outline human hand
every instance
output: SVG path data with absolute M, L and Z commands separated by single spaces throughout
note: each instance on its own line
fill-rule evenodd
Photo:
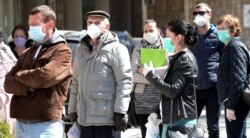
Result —
M 156 126 L 157 120 L 158 115 L 156 113 L 152 113 L 148 116 L 147 120 L 150 121 L 152 121 Z
M 73 122 L 77 121 L 77 119 L 78 117 L 76 112 L 72 112 L 74 113 L 69 113 L 70 121 Z
M 114 118 L 113 119 L 118 131 L 123 131 L 124 132 L 127 128 L 127 119 L 126 119 L 124 114 L 118 113 L 115 112 L 114 114 Z
M 139 68 L 138 71 L 139 73 L 145 76 L 149 73 L 147 72 L 154 71 L 153 65 L 151 61 L 149 65 L 145 63 L 144 66 Z
M 17 78 L 23 74 L 24 74 L 24 71 L 26 70 L 22 69 L 18 71 L 15 73 L 15 79 L 18 80 Z
M 235 113 L 235 111 L 231 109 L 226 109 L 226 116 L 229 122 L 233 121 L 231 120 L 236 120 Z

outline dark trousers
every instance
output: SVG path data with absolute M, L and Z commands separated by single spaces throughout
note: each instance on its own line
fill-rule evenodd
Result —
M 202 111 L 204 107 L 205 105 L 206 107 L 206 112 L 207 126 L 209 137 L 210 138 L 219 138 L 219 120 L 221 109 L 221 105 L 223 105 L 219 102 L 216 87 L 211 88 L 202 90 L 198 90 L 196 91 L 197 99 L 197 108 L 198 116 L 200 117 Z
M 150 114 L 137 114 L 138 121 L 140 125 L 140 127 L 142 138 L 145 138 L 146 134 L 146 129 L 145 124 L 149 121 L 147 119 L 149 115 Z
M 115 126 L 80 126 L 81 128 L 80 138 L 121 138 L 121 133 L 118 131 L 117 130 Z
M 226 107 L 225 110 L 225 117 L 226 127 L 227 137 L 230 138 L 247 138 L 246 134 L 246 130 L 247 126 L 246 125 L 246 119 L 248 115 L 249 111 L 249 107 L 240 99 L 238 102 L 237 107 L 236 105 L 235 112 L 236 120 L 234 120 L 230 122 L 228 120 L 226 117 Z M 226 101 L 224 104 L 225 108 L 226 106 Z
M 149 121 L 147 119 L 150 114 L 137 114 L 138 121 L 140 125 L 140 127 L 142 138 L 145 138 L 146 134 L 146 129 L 145 124 Z M 159 126 L 160 135 L 162 132 L 163 125 L 161 123 Z

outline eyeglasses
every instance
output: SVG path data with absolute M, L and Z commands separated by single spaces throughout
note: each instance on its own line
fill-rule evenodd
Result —
M 209 13 L 206 11 L 197 11 L 192 13 L 194 14 L 192 15 L 196 16 L 198 14 L 203 16 L 205 13 Z

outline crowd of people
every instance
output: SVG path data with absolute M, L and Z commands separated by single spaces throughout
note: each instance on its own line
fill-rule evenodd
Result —
M 127 116 L 132 92 L 134 96 L 135 111 L 141 132 L 142 138 L 146 138 L 147 130 L 145 124 L 149 121 L 161 120 L 159 137 L 168 138 L 170 128 L 176 125 L 179 129 L 195 127 L 204 107 L 206 108 L 207 127 L 209 138 L 220 138 L 219 119 L 221 110 L 224 106 L 227 138 L 246 138 L 246 119 L 250 108 L 241 98 L 241 94 L 246 85 L 250 60 L 249 52 L 245 44 L 240 39 L 241 28 L 239 18 L 229 14 L 221 16 L 216 25 L 209 23 L 212 16 L 212 10 L 207 3 L 199 3 L 193 8 L 194 26 L 181 19 L 173 20 L 167 23 L 165 39 L 155 20 L 147 19 L 143 25 L 143 38 L 140 45 L 134 48 L 131 56 L 125 46 L 120 43 L 116 34 L 110 31 L 110 14 L 104 11 L 98 10 L 88 12 L 84 15 L 87 25 L 87 31 L 81 41 L 81 46 L 77 47 L 74 58 L 63 36 L 56 29 L 56 14 L 49 6 L 43 5 L 35 7 L 31 10 L 28 20 L 29 30 L 21 25 L 15 26 L 12 32 L 12 41 L 5 45 L 3 30 L 0 30 L 0 102 L 1 118 L 9 123 L 16 138 L 62 138 L 64 134 L 64 128 L 62 117 L 65 101 L 69 94 L 69 102 L 68 111 L 71 121 L 79 125 L 80 133 L 78 138 L 121 138 L 121 131 L 126 131 L 129 126 Z M 152 62 L 142 64 L 141 51 L 144 49 L 166 50 L 166 63 L 160 67 L 153 67 Z M 174 50 L 168 51 L 165 41 L 169 41 Z M 68 87 L 72 88 L 68 94 Z M 72 57 L 74 62 L 72 67 Z

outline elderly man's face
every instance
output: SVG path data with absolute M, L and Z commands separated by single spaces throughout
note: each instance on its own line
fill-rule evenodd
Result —
M 105 31 L 104 32 L 109 30 L 109 24 L 107 20 L 106 22 L 104 17 L 94 16 L 89 16 L 87 20 L 87 26 L 91 26 L 89 25 L 94 24 L 98 26 L 103 30 L 101 31 Z

